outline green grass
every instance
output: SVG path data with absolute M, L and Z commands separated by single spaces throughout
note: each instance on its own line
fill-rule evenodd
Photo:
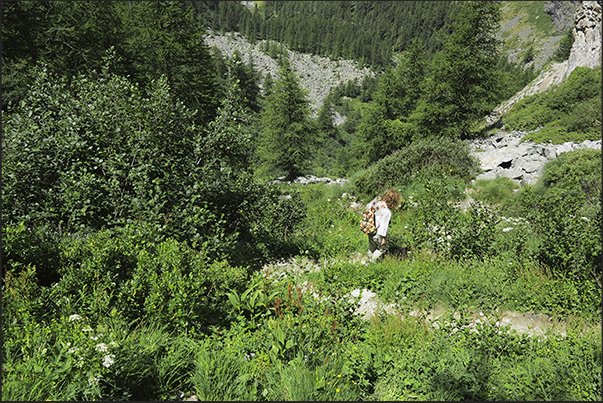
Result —
M 516 130 L 533 131 L 524 137 L 524 140 L 530 140 L 539 143 L 546 143 L 559 144 L 569 141 L 599 140 L 601 136 L 601 66 L 594 69 L 579 67 L 572 72 L 567 81 L 558 87 L 542 93 L 531 95 L 517 102 L 503 118 L 504 123 L 508 130 Z

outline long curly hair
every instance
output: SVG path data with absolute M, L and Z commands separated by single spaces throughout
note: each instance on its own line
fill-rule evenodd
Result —
M 394 210 L 399 208 L 402 200 L 402 198 L 401 194 L 397 191 L 393 189 L 387 191 L 381 196 L 381 200 L 385 202 L 387 206 L 390 210 Z

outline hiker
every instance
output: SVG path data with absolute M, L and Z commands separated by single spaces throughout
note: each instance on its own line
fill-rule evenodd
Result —
M 402 199 L 401 194 L 397 191 L 392 189 L 387 191 L 381 196 L 376 197 L 366 206 L 367 210 L 372 207 L 376 208 L 374 215 L 376 231 L 368 234 L 369 242 L 369 254 L 373 261 L 386 252 L 386 242 L 389 225 L 392 213 L 392 210 L 397 210 L 400 206 Z

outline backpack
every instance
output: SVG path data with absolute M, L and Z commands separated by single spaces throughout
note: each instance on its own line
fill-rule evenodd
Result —
M 365 210 L 360 221 L 360 229 L 367 234 L 370 234 L 376 232 L 377 228 L 375 224 L 375 211 L 380 208 L 375 205 L 378 203 L 374 202 L 367 210 Z

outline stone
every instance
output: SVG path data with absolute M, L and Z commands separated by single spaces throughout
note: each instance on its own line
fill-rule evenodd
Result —
M 556 145 L 550 144 L 546 145 L 533 143 L 529 141 L 519 142 L 526 133 L 513 132 L 506 134 L 499 130 L 495 135 L 487 139 L 479 139 L 470 141 L 470 153 L 480 161 L 480 166 L 483 172 L 476 177 L 476 179 L 494 179 L 498 177 L 507 177 L 522 184 L 533 184 L 537 182 L 547 161 L 557 158 L 559 154 L 581 148 L 588 148 L 601 149 L 601 140 L 594 141 L 588 140 L 577 144 L 572 142 Z

